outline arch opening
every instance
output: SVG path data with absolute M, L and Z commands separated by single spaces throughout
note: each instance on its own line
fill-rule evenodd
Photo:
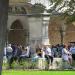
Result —
M 23 28 L 23 26 L 20 20 L 15 20 L 17 21 L 14 21 L 11 25 L 10 29 L 8 33 L 8 43 L 17 44 L 22 45 L 26 45 L 26 44 L 28 40 L 28 30 Z

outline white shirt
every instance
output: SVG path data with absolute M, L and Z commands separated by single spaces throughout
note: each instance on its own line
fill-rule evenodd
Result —
M 46 52 L 42 51 L 42 58 L 45 58 L 45 53 Z
M 68 61 L 68 54 L 70 54 L 68 50 L 65 48 L 63 48 L 62 51 L 62 58 L 66 61 Z
M 51 56 L 52 55 L 51 52 L 51 48 L 47 47 L 49 48 L 46 48 L 46 50 L 45 54 Z
M 8 46 L 7 48 L 7 52 L 12 52 L 13 50 L 11 46 Z
M 62 49 L 62 54 L 63 54 L 67 55 L 71 53 L 65 48 Z

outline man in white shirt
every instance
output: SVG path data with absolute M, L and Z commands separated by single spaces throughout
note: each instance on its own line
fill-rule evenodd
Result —
M 48 69 L 51 65 L 52 67 L 53 59 L 52 52 L 49 44 L 48 46 L 47 44 L 45 54 L 45 58 L 47 59 Z M 50 61 L 51 61 L 51 62 L 50 63 Z

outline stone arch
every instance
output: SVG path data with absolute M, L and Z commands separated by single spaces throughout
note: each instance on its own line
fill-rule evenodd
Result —
M 24 29 L 28 29 L 29 27 L 28 21 L 28 17 L 24 15 L 8 15 L 8 22 L 7 29 L 10 30 L 12 23 L 17 20 L 21 20 L 19 21 L 21 22 Z
M 23 29 L 23 26 L 20 20 L 18 19 L 14 21 L 11 26 L 11 29 Z
M 13 43 L 17 44 L 24 45 L 27 43 L 28 34 L 26 33 L 29 32 L 25 30 L 23 26 L 21 21 L 18 19 L 16 20 L 11 24 L 8 34 L 8 41 L 9 43 Z

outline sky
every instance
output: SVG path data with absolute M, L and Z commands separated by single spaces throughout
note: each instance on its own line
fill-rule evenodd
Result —
M 49 1 L 47 0 L 31 0 L 32 5 L 33 4 L 38 3 L 40 3 L 46 6 L 47 9 L 49 9 Z

